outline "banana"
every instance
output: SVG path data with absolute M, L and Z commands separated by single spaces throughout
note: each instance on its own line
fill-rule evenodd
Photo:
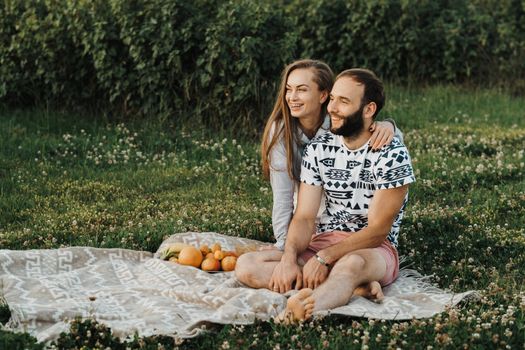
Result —
M 177 243 L 173 243 L 168 245 L 162 252 L 160 258 L 160 259 L 164 260 L 168 260 L 173 257 L 177 258 L 181 250 L 189 245 L 184 243 L 178 242 Z
M 190 246 L 190 245 L 181 242 L 177 242 L 169 245 L 167 249 L 169 253 L 178 253 L 184 248 Z

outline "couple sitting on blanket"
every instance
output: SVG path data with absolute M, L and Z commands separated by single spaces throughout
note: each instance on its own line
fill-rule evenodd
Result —
M 266 288 L 282 294 L 293 289 L 300 290 L 288 299 L 287 306 L 277 321 L 292 322 L 309 319 L 315 311 L 331 309 L 346 304 L 354 294 L 380 299 L 384 296 L 381 287 L 390 284 L 396 279 L 399 269 L 399 260 L 396 247 L 403 210 L 407 200 L 408 184 L 415 181 L 409 154 L 400 137 L 394 137 L 384 121 L 380 126 L 374 121 L 385 102 L 383 85 L 373 72 L 363 69 L 351 69 L 343 71 L 333 80 L 330 68 L 320 61 L 302 60 L 289 65 L 285 70 L 278 99 L 263 136 L 263 168 L 270 177 L 274 198 L 273 224 L 277 242 L 276 247 L 242 255 L 238 260 L 235 272 L 238 279 L 249 287 Z M 292 219 L 283 218 L 286 233 L 275 231 L 279 224 L 280 203 L 290 208 L 289 218 L 293 209 L 293 199 L 281 201 L 283 196 L 293 196 L 296 178 L 300 179 L 297 203 Z M 300 157 L 301 140 L 306 146 Z M 320 206 L 323 210 L 320 219 L 316 220 Z M 300 170 L 295 167 L 296 159 L 300 159 Z M 285 235 L 284 250 L 279 241 L 284 239 Z M 326 110 L 330 117 L 324 118 Z

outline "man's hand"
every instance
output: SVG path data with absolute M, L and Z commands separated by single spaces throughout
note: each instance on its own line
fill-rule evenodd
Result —
M 328 267 L 322 264 L 314 257 L 311 257 L 303 267 L 303 286 L 308 288 L 315 289 L 325 281 L 328 276 L 329 272 Z
M 292 283 L 295 282 L 295 289 L 301 289 L 302 285 L 302 274 L 301 270 L 299 266 L 296 262 L 290 260 L 283 257 L 274 270 L 269 284 L 269 289 L 276 292 L 284 293 L 292 289 Z

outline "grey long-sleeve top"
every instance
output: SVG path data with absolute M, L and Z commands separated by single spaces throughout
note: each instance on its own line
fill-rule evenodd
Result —
M 298 188 L 298 184 L 289 176 L 287 167 L 286 154 L 286 148 L 282 137 L 275 144 L 270 153 L 270 180 L 273 196 L 272 223 L 274 235 L 276 241 L 275 245 L 278 249 L 283 250 L 289 225 L 295 208 L 295 198 Z M 299 143 L 294 150 L 293 166 L 300 170 L 302 154 L 305 147 L 311 140 L 299 129 L 298 131 Z M 323 123 L 315 135 L 314 138 L 322 134 L 330 129 L 330 119 L 327 114 Z M 403 136 L 402 132 L 395 126 L 395 121 L 388 119 L 394 124 L 395 130 L 395 135 L 402 140 Z M 271 138 L 276 130 L 275 124 L 268 136 Z M 324 200 L 321 204 L 318 215 L 324 211 Z

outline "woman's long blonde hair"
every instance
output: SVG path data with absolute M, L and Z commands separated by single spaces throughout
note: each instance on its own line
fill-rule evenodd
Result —
M 279 92 L 272 111 L 267 122 L 263 133 L 261 146 L 262 164 L 263 175 L 269 179 L 271 162 L 270 155 L 272 149 L 281 137 L 283 137 L 286 150 L 287 168 L 290 178 L 299 181 L 299 175 L 297 169 L 293 166 L 294 154 L 294 143 L 299 143 L 297 132 L 299 120 L 292 117 L 286 101 L 286 86 L 288 77 L 293 70 L 300 69 L 312 69 L 315 74 L 314 80 L 320 91 L 325 91 L 330 92 L 334 82 L 333 73 L 329 66 L 320 60 L 303 59 L 294 62 L 285 67 L 282 74 Z M 329 99 L 326 99 L 321 108 L 321 112 L 319 117 L 321 123 L 324 118 Z M 270 139 L 270 132 L 275 127 L 272 137 Z

